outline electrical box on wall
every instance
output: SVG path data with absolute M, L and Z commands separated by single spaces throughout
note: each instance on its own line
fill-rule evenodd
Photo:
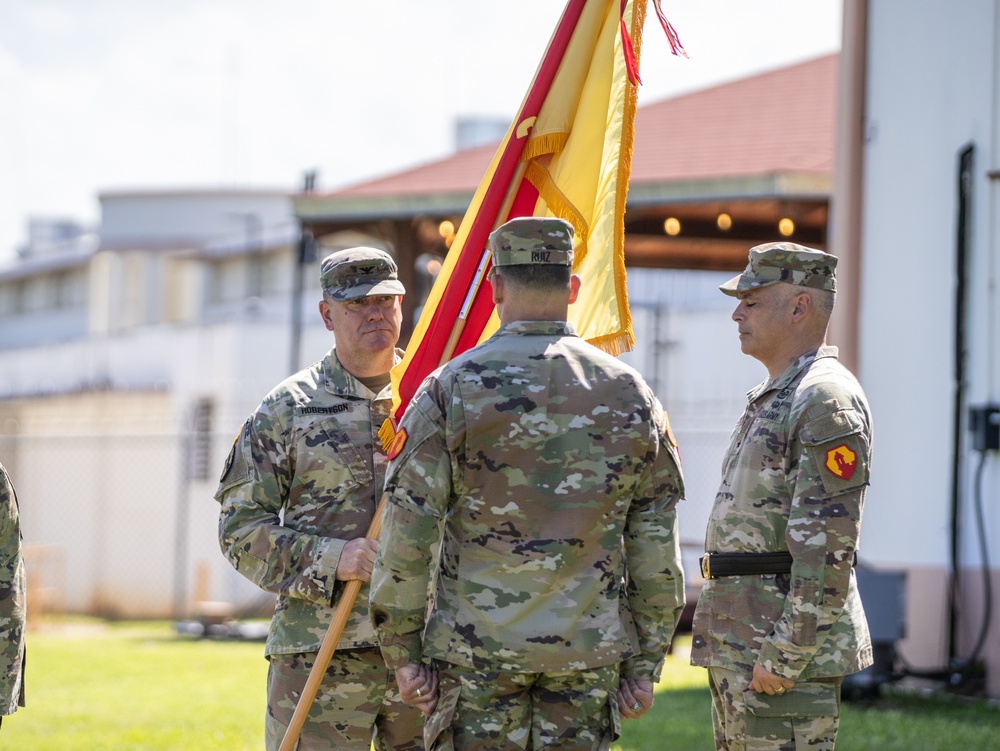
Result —
M 973 435 L 973 448 L 977 451 L 983 451 L 1000 450 L 1000 404 L 989 404 L 969 407 L 969 428 Z

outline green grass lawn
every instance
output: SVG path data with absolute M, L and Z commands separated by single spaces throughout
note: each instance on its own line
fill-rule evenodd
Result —
M 26 707 L 4 720 L 0 733 L 0 748 L 21 751 L 202 751 L 217 749 L 229 751 L 258 751 L 262 748 L 266 663 L 261 642 L 220 642 L 176 637 L 167 623 L 109 624 L 71 620 L 49 624 L 28 636 Z
M 261 642 L 223 642 L 177 637 L 166 623 L 106 624 L 94 621 L 70 619 L 51 622 L 28 636 L 27 706 L 4 720 L 0 733 L 0 749 L 18 751 L 256 751 L 262 748 L 266 664 Z M 838 751 L 1000 751 L 1000 709 L 991 704 L 960 702 L 949 696 L 927 699 L 896 692 L 872 704 L 844 703 Z M 666 667 L 652 711 L 640 720 L 626 721 L 616 751 L 713 751 L 707 671 L 686 665 L 687 638 L 682 636 Z
M 879 700 L 871 702 L 843 702 L 840 729 L 837 744 L 838 751 L 992 751 L 1000 751 L 1000 709 L 995 704 L 963 701 L 949 695 L 920 697 L 888 687 Z M 686 664 L 690 637 L 678 636 L 675 653 L 668 660 L 651 711 L 642 718 L 624 723 L 622 737 L 612 751 L 714 751 L 711 717 L 711 701 L 707 681 L 707 671 Z

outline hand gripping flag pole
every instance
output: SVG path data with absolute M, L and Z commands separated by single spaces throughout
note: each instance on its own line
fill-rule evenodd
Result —
M 329 626 L 294 712 L 282 740 L 279 751 L 294 751 L 304 724 L 318 691 L 363 583 L 359 578 L 347 581 Z M 365 537 L 377 540 L 380 534 L 385 501 L 384 494 Z

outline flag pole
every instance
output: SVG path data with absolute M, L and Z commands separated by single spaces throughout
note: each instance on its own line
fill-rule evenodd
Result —
M 363 583 L 361 579 L 352 579 L 347 582 L 317 655 L 293 714 L 282 740 L 279 751 L 293 751 L 296 745 L 307 717 L 331 660 Z M 369 539 L 378 540 L 381 530 L 382 519 L 386 500 L 383 494 L 366 535 Z
M 392 419 L 398 421 L 420 382 L 441 363 L 443 354 L 439 347 L 449 341 L 462 301 L 480 261 L 479 249 L 485 247 L 488 234 L 495 225 L 510 191 L 516 184 L 513 179 L 523 168 L 521 157 L 533 124 L 543 105 L 588 0 L 568 0 L 523 101 L 512 123 L 511 129 L 495 156 L 495 168 L 480 185 L 481 192 L 470 209 L 473 213 L 465 218 L 459 236 L 463 239 L 459 249 L 476 248 L 472 253 L 458 252 L 451 277 L 462 290 L 462 298 L 456 300 L 443 297 L 434 310 L 425 310 L 417 324 L 417 332 L 422 332 L 421 343 L 430 339 L 438 340 L 437 347 L 408 349 L 403 362 L 405 372 L 394 386 L 394 401 L 396 405 Z M 456 251 L 454 245 L 448 258 Z
M 469 314 L 485 278 L 492 259 L 492 254 L 489 248 L 484 248 L 481 255 L 480 261 L 469 289 L 440 358 L 439 365 L 443 365 L 452 358 L 465 327 Z M 525 162 L 521 161 L 516 169 L 502 204 L 497 214 L 493 224 L 494 229 L 506 221 L 514 201 L 517 187 L 523 177 L 526 167 Z

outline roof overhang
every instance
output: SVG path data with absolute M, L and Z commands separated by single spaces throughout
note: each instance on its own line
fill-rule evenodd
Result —
M 336 194 L 323 196 L 306 194 L 293 200 L 293 209 L 300 221 L 306 224 L 342 224 L 365 223 L 387 219 L 407 219 L 423 215 L 463 215 L 472 200 L 475 191 L 469 191 L 434 194 L 413 194 L 362 196 Z

